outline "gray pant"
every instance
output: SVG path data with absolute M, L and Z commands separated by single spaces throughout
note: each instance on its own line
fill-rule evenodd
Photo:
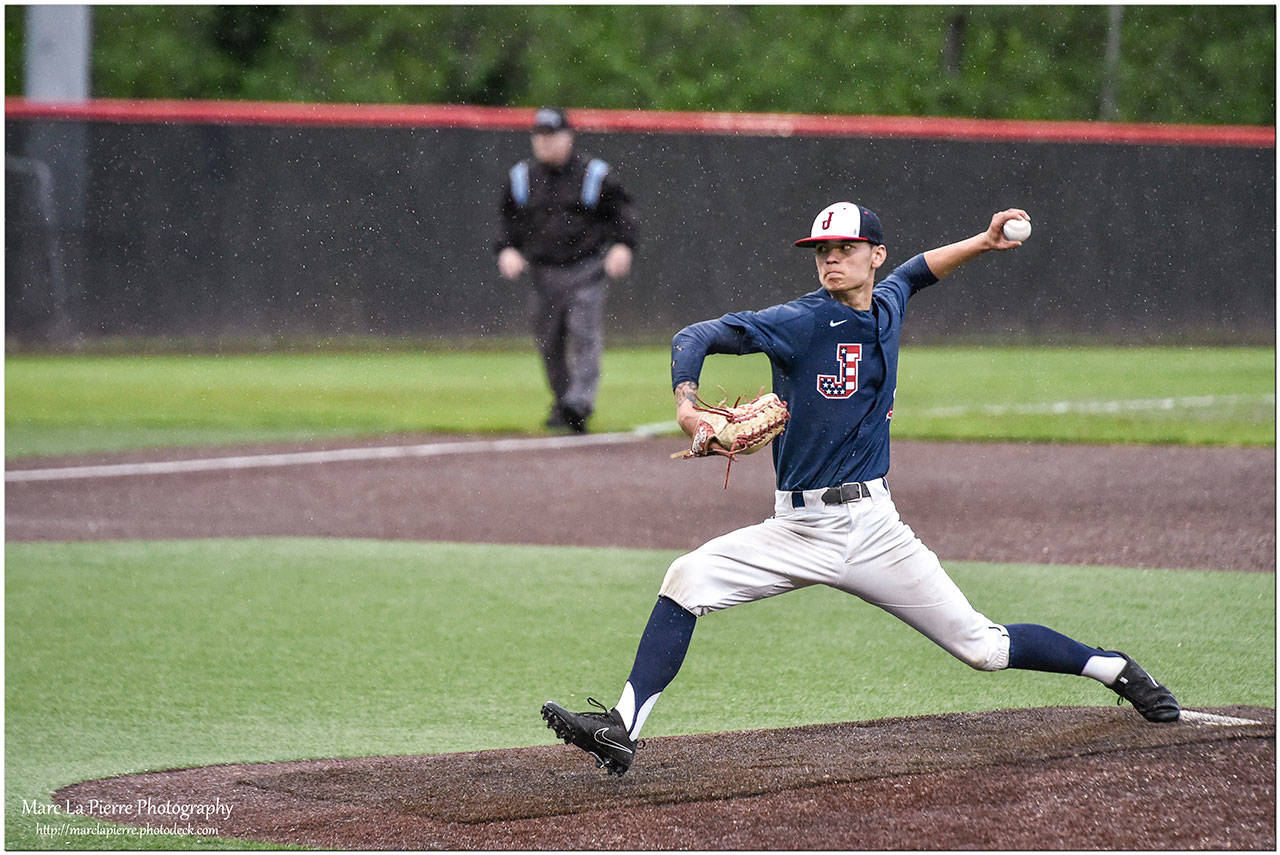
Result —
M 558 406 L 572 410 L 584 416 L 592 412 L 598 387 L 603 341 L 604 309 L 607 285 L 602 258 L 595 256 L 568 266 L 529 265 L 533 289 L 532 308 L 534 339 L 543 359 L 548 381 Z

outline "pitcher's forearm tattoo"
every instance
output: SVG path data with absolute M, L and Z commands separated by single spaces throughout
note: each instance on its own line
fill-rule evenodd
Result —
M 696 404 L 697 398 L 698 383 L 691 381 L 685 381 L 677 386 L 674 391 L 677 406 L 681 403 L 686 400 Z

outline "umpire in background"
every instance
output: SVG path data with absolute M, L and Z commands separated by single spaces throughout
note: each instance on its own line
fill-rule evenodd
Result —
M 630 197 L 613 176 L 608 163 L 575 152 L 573 130 L 565 113 L 555 107 L 536 111 L 531 138 L 533 159 L 519 161 L 508 173 L 501 206 L 501 233 L 495 244 L 499 274 L 513 281 L 528 271 L 532 285 L 534 335 L 555 400 L 546 425 L 585 434 L 586 423 L 593 410 L 600 373 L 607 280 L 628 276 L 636 240 Z

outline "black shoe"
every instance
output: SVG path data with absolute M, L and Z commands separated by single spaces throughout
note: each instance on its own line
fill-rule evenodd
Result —
M 571 432 L 575 434 L 587 434 L 586 421 L 590 414 L 589 412 L 581 412 L 571 407 L 566 406 L 561 408 L 561 414 L 564 425 Z
M 595 759 L 598 768 L 603 766 L 610 775 L 622 776 L 629 769 L 638 746 L 636 741 L 631 740 L 620 715 L 616 710 L 608 710 L 594 698 L 588 698 L 589 702 L 604 712 L 573 713 L 553 702 L 544 703 L 541 711 L 542 717 L 560 739 L 585 751 Z
M 1130 701 L 1140 714 L 1149 721 L 1163 723 L 1177 721 L 1180 715 L 1180 706 L 1170 691 L 1156 681 L 1128 655 L 1118 651 L 1104 651 L 1124 657 L 1126 664 L 1117 679 L 1108 686 L 1123 699 Z
M 560 405 L 558 403 L 552 405 L 545 422 L 546 427 L 552 429 L 557 429 L 564 428 L 568 426 L 566 422 Z

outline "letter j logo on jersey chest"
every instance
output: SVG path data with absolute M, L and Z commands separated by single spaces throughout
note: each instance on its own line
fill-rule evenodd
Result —
M 862 344 L 843 343 L 836 346 L 836 374 L 832 375 L 821 374 L 817 376 L 817 389 L 822 396 L 829 399 L 847 399 L 858 390 L 858 365 L 862 356 Z

